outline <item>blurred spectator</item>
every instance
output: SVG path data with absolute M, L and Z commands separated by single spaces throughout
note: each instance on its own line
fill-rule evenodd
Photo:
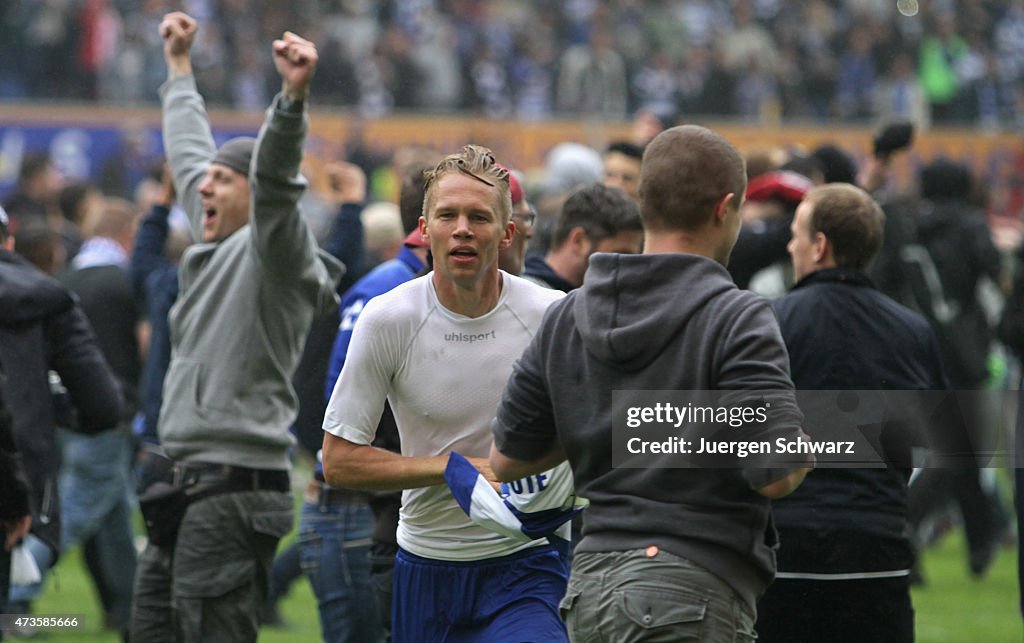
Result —
M 930 125 L 930 111 L 926 96 L 916 74 L 913 59 L 905 51 L 896 54 L 887 73 L 882 76 L 877 85 L 874 98 L 875 102 L 874 112 L 881 123 L 903 121 L 911 122 L 920 131 L 927 130 Z
M 676 112 L 657 113 L 641 108 L 634 115 L 629 140 L 638 146 L 644 146 L 665 129 L 676 124 L 678 117 Z
M 1024 0 L 1013 0 L 1008 2 L 1001 17 L 997 18 L 994 28 L 993 38 L 998 55 L 1000 77 L 1005 82 L 1019 81 L 1024 71 Z
M 956 31 L 956 24 L 952 15 L 944 14 L 936 17 L 934 29 L 922 42 L 920 52 L 920 73 L 923 86 L 931 106 L 933 119 L 938 123 L 947 123 L 954 119 L 955 113 L 955 100 L 958 89 L 958 81 L 956 75 L 956 66 L 968 53 L 967 46 L 963 39 Z
M 497 57 L 493 49 L 485 44 L 481 43 L 478 48 L 475 61 L 470 70 L 472 94 L 469 100 L 471 106 L 483 112 L 487 117 L 497 119 L 506 117 L 510 114 L 511 92 L 509 84 L 509 79 L 502 61 Z
M 546 154 L 539 198 L 537 204 L 538 215 L 534 228 L 534 237 L 531 241 L 528 253 L 542 256 L 547 253 L 555 221 L 567 196 L 579 187 L 600 181 L 603 173 L 603 163 L 599 153 L 583 144 L 572 142 L 565 142 L 555 146 Z
M 837 108 L 839 116 L 844 118 L 863 119 L 869 118 L 872 113 L 876 74 L 876 66 L 871 49 L 872 42 L 871 35 L 866 28 L 855 28 L 849 35 L 846 47 L 839 61 L 839 75 L 837 85 Z
M 583 185 L 599 181 L 603 172 L 603 165 L 600 155 L 594 150 L 580 143 L 566 142 L 555 146 L 546 156 L 545 169 L 544 190 L 545 194 L 566 194 Z
M 137 305 L 149 322 L 150 336 L 147 357 L 139 383 L 139 401 L 142 427 L 137 430 L 143 443 L 158 445 L 157 423 L 162 403 L 163 380 L 170 361 L 171 343 L 168 315 L 178 296 L 178 262 L 184 250 L 191 242 L 186 232 L 173 230 L 170 222 L 171 210 L 177 198 L 169 170 L 164 169 L 159 191 L 149 211 L 138 226 L 130 255 L 131 278 Z
M 738 76 L 734 91 L 734 113 L 745 120 L 754 122 L 767 120 L 775 123 L 781 115 L 779 111 L 779 95 L 778 88 L 771 70 L 765 67 L 765 63 L 762 59 L 752 56 L 747 65 Z
M 833 144 L 824 144 L 812 151 L 811 155 L 821 166 L 824 183 L 847 183 L 856 184 L 857 169 L 853 159 L 837 146 Z
M 594 29 L 588 44 L 569 47 L 562 56 L 560 64 L 561 68 L 558 84 L 558 107 L 563 110 L 614 119 L 624 119 L 627 113 L 627 86 L 625 66 L 621 55 L 612 48 L 612 32 L 604 26 Z
M 522 275 L 527 248 L 534 235 L 534 226 L 536 218 L 536 211 L 526 198 L 521 182 L 515 171 L 510 169 L 509 173 L 510 193 L 512 204 L 512 221 L 515 225 L 515 231 L 513 235 L 511 244 L 506 248 L 499 249 L 499 269 L 517 276 Z
M 263 51 L 253 42 L 246 42 L 240 53 L 239 64 L 231 81 L 232 104 L 239 110 L 260 113 L 268 103 L 270 98 L 270 92 L 264 72 L 264 67 L 260 64 Z
M 515 117 L 526 120 L 539 120 L 550 117 L 553 110 L 552 99 L 555 81 L 553 69 L 554 49 L 550 43 L 539 38 L 526 36 L 523 40 L 519 53 L 513 60 L 510 69 L 510 78 L 514 96 L 513 100 Z
M 117 71 L 114 66 L 119 53 L 118 44 L 122 37 L 123 28 L 121 15 L 109 0 L 84 0 L 75 21 L 75 26 L 78 33 L 78 59 L 84 98 L 95 99 L 113 94 L 109 88 L 113 83 Z
M 790 228 L 796 208 L 814 185 L 809 178 L 792 171 L 771 171 L 752 178 L 748 183 L 744 202 L 740 208 L 743 222 L 728 265 L 729 272 L 738 287 L 750 289 L 772 299 L 783 294 L 793 283 L 792 267 L 788 261 L 787 244 L 791 237 Z
M 411 56 L 416 69 L 421 78 L 415 97 L 415 106 L 429 110 L 449 110 L 457 107 L 462 94 L 463 79 L 460 70 L 460 64 L 453 43 L 456 38 L 453 27 L 448 18 L 435 12 L 425 24 L 423 33 L 412 49 Z
M 980 282 L 986 279 L 998 283 L 1001 273 L 1001 255 L 995 247 L 981 211 L 971 200 L 974 180 L 967 166 L 941 159 L 921 168 L 920 175 L 922 203 L 916 215 L 916 240 L 925 251 L 918 253 L 919 270 L 934 277 L 922 280 L 930 287 L 914 289 L 919 294 L 913 301 L 935 330 L 952 389 L 959 391 L 983 390 L 990 375 L 988 356 L 994 334 L 978 294 Z M 985 491 L 980 482 L 978 468 L 964 466 L 955 469 L 926 467 L 912 484 L 909 500 L 909 518 L 918 546 L 924 540 L 922 527 L 932 515 L 951 499 L 956 499 L 963 519 L 971 572 L 977 577 L 984 575 L 994 558 L 999 540 L 1005 528 L 1002 511 L 996 499 Z M 975 453 L 985 453 L 993 443 L 987 406 L 978 395 L 961 399 L 961 407 Z M 901 253 L 913 257 L 909 244 Z
M 82 181 L 76 181 L 65 186 L 59 193 L 58 204 L 63 219 L 60 223 L 65 246 L 65 256 L 69 261 L 78 253 L 83 241 L 82 234 L 82 226 L 89 212 L 100 206 L 103 195 L 97 188 L 90 183 Z
M 679 71 L 671 54 L 662 48 L 654 52 L 652 58 L 633 75 L 631 82 L 639 108 L 649 110 L 654 113 L 662 113 L 674 111 L 678 102 L 678 81 Z
M 402 247 L 406 234 L 403 230 L 398 206 L 392 203 L 384 202 L 378 202 L 368 205 L 362 212 L 361 217 L 365 239 L 364 243 L 366 254 L 364 261 L 364 269 L 369 270 L 381 263 L 393 259 Z
M 63 177 L 53 164 L 47 153 L 28 153 L 23 158 L 20 166 L 17 183 L 13 191 L 5 198 L 3 205 L 10 219 L 10 228 L 12 233 L 16 234 L 20 226 L 30 220 L 43 223 L 58 212 L 58 196 L 64 181 Z
M 604 185 L 621 189 L 635 200 L 639 201 L 639 184 L 640 168 L 644 150 L 643 146 L 628 141 L 620 140 L 609 144 L 602 159 L 604 168 L 603 177 Z
M 140 122 L 127 121 L 119 129 L 118 149 L 116 154 L 110 156 L 100 169 L 98 180 L 98 186 L 104 195 L 129 199 L 136 198 L 135 191 L 142 180 L 149 179 L 158 184 L 163 164 L 163 154 L 159 131 L 151 129 Z
M 55 276 L 62 272 L 66 264 L 67 254 L 63 237 L 50 223 L 42 221 L 30 221 L 20 226 L 17 236 L 17 254 L 25 259 L 40 270 L 51 276 Z
M 344 152 L 343 157 L 349 162 L 359 167 L 371 182 L 378 168 L 386 164 L 388 160 L 386 154 L 369 140 L 366 134 L 366 121 L 361 118 L 356 118 L 349 121 L 347 137 L 344 144 Z
M 90 574 L 98 591 L 108 626 L 125 633 L 129 624 L 136 559 L 131 520 L 135 509 L 129 494 L 134 446 L 129 425 L 138 406 L 138 383 L 142 372 L 141 317 L 135 299 L 129 272 L 129 260 L 139 213 L 132 203 L 119 199 L 106 199 L 86 217 L 82 230 L 87 240 L 60 279 L 77 297 L 96 335 L 97 343 L 117 379 L 125 401 L 120 420 L 98 435 L 79 435 L 69 432 L 63 436 L 61 472 L 59 482 L 62 505 L 61 549 L 69 549 L 77 544 L 83 544 Z
M 719 50 L 722 54 L 725 67 L 732 73 L 740 73 L 747 69 L 754 61 L 770 75 L 774 73 L 777 60 L 777 48 L 770 32 L 754 19 L 749 0 L 739 0 L 734 4 L 731 28 L 725 31 L 723 36 L 717 43 Z

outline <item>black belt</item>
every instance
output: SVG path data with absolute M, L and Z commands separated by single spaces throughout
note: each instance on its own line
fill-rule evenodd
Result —
M 338 504 L 367 504 L 369 495 L 365 492 L 342 488 L 333 488 L 314 478 L 307 485 L 304 496 L 306 502 L 323 506 Z
M 285 470 L 259 469 L 223 464 L 191 462 L 175 464 L 174 472 L 174 486 L 194 487 L 192 486 L 215 487 L 222 492 L 245 491 L 269 491 L 290 492 L 291 488 L 289 472 Z

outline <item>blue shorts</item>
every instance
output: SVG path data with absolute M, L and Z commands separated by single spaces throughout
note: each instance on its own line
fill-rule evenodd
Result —
M 557 606 L 565 593 L 568 574 L 567 562 L 550 546 L 538 546 L 507 556 L 476 561 L 444 561 L 419 557 L 400 549 L 396 557 L 392 614 L 392 640 L 396 643 L 456 643 L 477 641 L 483 643 L 540 643 L 569 641 Z

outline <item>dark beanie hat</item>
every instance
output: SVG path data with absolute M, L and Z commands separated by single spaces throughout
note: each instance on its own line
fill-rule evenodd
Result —
M 826 144 L 819 147 L 812 152 L 811 157 L 817 160 L 822 166 L 825 183 L 856 183 L 856 167 L 853 161 L 846 153 L 836 146 L 831 144 Z
M 250 163 L 256 139 L 251 137 L 238 137 L 230 140 L 220 147 L 212 162 L 224 165 L 247 177 L 249 174 Z
M 966 165 L 944 159 L 939 159 L 922 168 L 920 172 L 920 185 L 922 198 L 931 199 L 967 199 L 973 186 L 970 172 Z

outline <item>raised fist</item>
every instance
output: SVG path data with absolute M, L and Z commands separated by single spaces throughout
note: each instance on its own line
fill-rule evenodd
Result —
M 294 99 L 304 99 L 308 95 L 309 85 L 316 67 L 318 56 L 315 45 L 291 32 L 285 32 L 280 40 L 274 40 L 273 47 L 274 60 L 277 71 L 281 75 L 285 94 Z
M 198 28 L 197 22 L 193 18 L 182 12 L 173 12 L 165 15 L 159 27 L 159 33 L 164 42 L 164 56 L 169 60 L 182 57 L 188 57 Z
M 336 162 L 328 164 L 325 168 L 334 197 L 339 203 L 362 203 L 366 201 L 367 183 L 367 177 L 359 166 L 346 162 Z

